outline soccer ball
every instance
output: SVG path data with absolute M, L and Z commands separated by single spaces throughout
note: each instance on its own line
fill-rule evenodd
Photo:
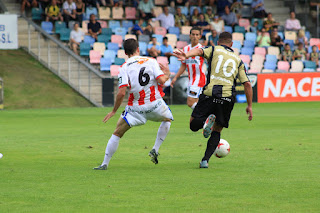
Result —
M 230 146 L 228 142 L 226 140 L 222 139 L 220 139 L 220 141 L 214 153 L 213 153 L 216 157 L 221 158 L 225 157 L 229 154 L 230 150 Z

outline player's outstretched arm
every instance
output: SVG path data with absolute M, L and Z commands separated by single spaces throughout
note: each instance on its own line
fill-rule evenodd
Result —
M 168 65 L 164 65 L 160 63 L 159 64 L 159 65 L 161 69 L 164 74 L 165 75 L 160 76 L 157 80 L 158 83 L 162 85 L 163 84 L 170 78 L 170 73 L 171 75 Z
M 252 108 L 252 98 L 253 94 L 252 87 L 250 82 L 246 82 L 242 85 L 244 85 L 244 91 L 246 95 L 247 103 L 248 105 L 246 109 L 246 113 L 248 114 L 248 120 L 251 121 L 253 117 Z
M 187 59 L 188 58 L 198 56 L 203 56 L 203 50 L 199 48 L 195 48 L 197 49 L 193 49 L 186 53 L 183 50 L 179 49 L 175 51 L 173 55 L 179 59 L 177 60 L 183 61 Z
M 177 73 L 173 79 L 172 78 L 171 84 L 172 89 L 173 87 L 173 86 L 178 78 L 183 74 L 186 69 L 186 64 L 182 63 Z
M 107 114 L 103 120 L 104 123 L 106 123 L 110 118 L 114 116 L 124 99 L 127 87 L 120 87 L 118 93 L 116 97 L 116 100 L 113 110 Z

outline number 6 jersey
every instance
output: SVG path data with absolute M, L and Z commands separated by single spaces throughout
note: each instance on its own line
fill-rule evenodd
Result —
M 133 56 L 126 61 L 120 68 L 120 72 L 118 76 L 119 88 L 124 87 L 130 87 L 130 92 L 128 102 L 128 106 L 137 106 L 147 104 L 159 99 L 161 99 L 164 95 L 162 88 L 155 80 L 164 75 L 160 68 L 158 63 L 155 59 L 146 57 L 138 56 Z

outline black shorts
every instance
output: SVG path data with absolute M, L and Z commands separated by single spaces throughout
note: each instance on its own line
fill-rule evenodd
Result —
M 232 112 L 235 100 L 233 97 L 223 98 L 218 98 L 207 96 L 202 94 L 199 96 L 199 100 L 195 108 L 192 113 L 192 117 L 199 119 L 203 119 L 205 121 L 210 114 L 214 114 L 216 117 L 216 122 L 219 126 L 223 127 L 228 128 L 229 124 L 230 117 Z

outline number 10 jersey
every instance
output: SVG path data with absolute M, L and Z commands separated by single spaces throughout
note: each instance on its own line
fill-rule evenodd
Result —
M 119 84 L 119 88 L 124 87 L 130 87 L 130 92 L 128 102 L 128 106 L 137 106 L 147 104 L 159 99 L 161 99 L 164 95 L 162 88 L 157 82 L 156 80 L 160 77 L 164 75 L 160 68 L 158 63 L 155 59 L 146 57 L 138 56 L 133 56 L 126 61 L 120 68 L 120 72 L 118 76 Z

